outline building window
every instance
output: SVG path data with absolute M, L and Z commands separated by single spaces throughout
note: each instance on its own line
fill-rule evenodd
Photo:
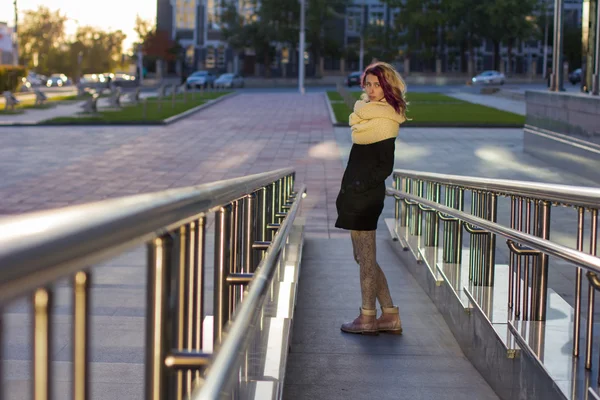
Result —
M 183 30 L 194 30 L 196 26 L 197 11 L 196 0 L 176 0 L 176 28 Z
M 361 15 L 360 11 L 348 11 L 347 14 L 347 32 L 350 33 L 359 33 L 360 31 L 360 19 Z
M 369 25 L 384 26 L 385 24 L 384 16 L 384 12 L 378 12 L 380 11 L 376 12 L 370 12 L 369 19 Z
M 225 1 L 221 0 L 207 0 L 206 4 L 206 8 L 208 20 L 208 29 L 213 30 L 222 30 L 222 22 L 221 18 L 226 9 Z

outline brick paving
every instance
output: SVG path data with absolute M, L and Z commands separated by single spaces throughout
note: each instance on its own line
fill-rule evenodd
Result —
M 165 127 L 10 128 L 0 132 L 0 214 L 13 214 L 83 203 L 108 198 L 199 184 L 292 166 L 297 170 L 297 181 L 306 183 L 309 193 L 304 211 L 309 217 L 309 233 L 322 237 L 335 235 L 330 218 L 343 170 L 323 94 L 291 94 L 247 94 L 236 96 L 178 123 Z

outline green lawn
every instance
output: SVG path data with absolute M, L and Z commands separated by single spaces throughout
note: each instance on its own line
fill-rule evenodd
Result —
M 42 122 L 47 124 L 58 123 L 125 123 L 148 122 L 159 122 L 176 115 L 203 104 L 210 100 L 216 99 L 229 93 L 230 92 L 214 92 L 208 93 L 195 93 L 193 97 L 191 93 L 177 95 L 173 104 L 171 95 L 159 102 L 156 97 L 149 97 L 146 101 L 136 105 L 126 105 L 122 109 L 101 111 L 96 115 L 91 115 L 81 114 L 77 116 L 55 118 Z
M 35 105 L 35 99 L 29 99 L 22 101 L 16 106 L 14 111 L 4 109 L 4 105 L 0 106 L 1 107 L 0 114 L 9 115 L 19 114 L 23 113 L 26 109 L 45 109 L 53 107 L 60 102 L 76 100 L 79 98 L 75 95 L 69 96 L 57 96 L 48 98 L 45 104 L 41 105 Z
M 446 124 L 450 125 L 469 124 L 524 124 L 526 118 L 520 115 L 460 100 L 438 93 L 407 93 L 407 100 L 409 104 L 407 115 L 409 119 L 406 124 L 418 126 L 420 124 Z M 347 123 L 351 111 L 341 99 L 338 92 L 327 92 L 335 115 L 338 122 Z M 353 96 L 358 99 L 362 92 L 352 92 Z

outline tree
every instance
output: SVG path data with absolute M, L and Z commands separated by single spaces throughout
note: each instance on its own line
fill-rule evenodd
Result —
M 331 23 L 337 20 L 344 19 L 345 15 L 342 11 L 350 4 L 350 0 L 311 0 L 307 9 L 306 22 L 306 37 L 308 45 L 308 49 L 311 53 L 318 67 L 317 72 L 318 77 L 322 76 L 324 72 L 321 68 L 321 61 L 323 57 L 327 55 L 332 56 L 340 55 L 339 49 L 341 44 L 334 40 L 334 34 L 335 24 Z
M 419 56 L 420 60 L 425 63 L 425 69 L 429 69 L 433 64 L 434 59 L 439 56 L 441 48 L 441 30 L 446 23 L 446 17 L 442 11 L 442 0 L 384 0 L 389 6 L 400 10 L 396 17 L 394 24 L 400 32 L 400 41 L 405 48 L 405 53 L 406 57 Z
M 145 20 L 141 18 L 138 13 L 135 21 L 134 30 L 138 36 L 139 43 L 143 43 L 155 30 L 155 26 L 153 22 L 149 20 Z
M 65 24 L 67 17 L 61 14 L 60 11 L 52 11 L 48 8 L 44 6 L 40 6 L 37 10 L 26 10 L 19 26 L 19 33 L 18 37 L 20 56 L 25 65 L 31 67 L 35 67 L 34 62 L 37 57 L 37 72 L 48 73 L 52 70 L 48 64 L 49 60 L 53 59 L 59 48 L 66 42 L 65 37 Z
M 89 73 L 113 71 L 121 62 L 121 56 L 123 52 L 123 45 L 126 35 L 120 30 L 109 32 L 88 26 L 78 27 L 75 41 L 71 46 L 73 50 L 71 56 L 74 57 L 73 53 L 82 54 L 82 73 Z
M 485 37 L 493 41 L 494 47 L 494 68 L 499 70 L 500 56 L 500 44 L 504 41 L 507 45 L 507 49 L 509 61 L 508 65 L 508 73 L 512 72 L 512 50 L 517 40 L 525 40 L 530 38 L 534 33 L 534 23 L 533 12 L 536 6 L 536 0 L 498 0 L 493 2 L 489 2 L 485 4 L 485 8 L 488 23 L 485 26 Z
M 482 2 L 478 0 L 448 0 L 443 3 L 443 11 L 447 17 L 448 28 L 446 32 L 446 39 L 452 45 L 460 48 L 461 66 L 462 72 L 469 72 L 471 75 L 474 71 L 475 57 L 474 48 L 480 45 L 486 19 L 485 9 Z M 467 51 L 469 55 L 468 62 L 466 58 Z
M 160 30 L 150 32 L 143 44 L 143 52 L 148 56 L 169 61 L 174 61 L 177 57 L 175 49 L 177 44 L 172 40 L 169 32 Z

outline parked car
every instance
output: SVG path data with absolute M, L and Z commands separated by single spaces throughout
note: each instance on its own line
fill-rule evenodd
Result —
M 186 87 L 189 89 L 193 87 L 198 88 L 202 87 L 206 88 L 210 86 L 210 87 L 214 87 L 215 81 L 215 75 L 208 71 L 196 71 L 189 76 L 186 80 Z
M 581 82 L 582 76 L 582 70 L 583 69 L 580 68 L 576 69 L 569 74 L 568 78 L 572 85 L 574 85 Z
M 22 90 L 25 91 L 38 87 L 44 84 L 47 80 L 47 78 L 43 76 L 39 75 L 38 75 L 34 72 L 29 72 L 27 76 L 22 78 Z
M 48 79 L 46 83 L 47 88 L 48 87 L 55 87 L 53 86 L 59 87 L 68 86 L 72 84 L 71 80 L 64 74 L 58 73 L 55 74 L 52 74 Z
M 504 74 L 493 70 L 488 70 L 490 71 L 485 71 L 478 75 L 472 78 L 472 84 L 498 84 L 503 85 L 506 78 Z
M 359 70 L 359 72 L 353 72 L 347 76 L 346 81 L 346 85 L 349 87 L 355 86 L 359 86 L 362 84 L 361 83 L 360 79 L 362 74 Z
M 138 85 L 137 78 L 133 75 L 128 74 L 124 73 L 115 73 L 112 79 L 112 83 L 117 87 L 134 87 Z
M 244 87 L 244 81 L 243 77 L 237 74 L 230 73 L 226 73 L 219 76 L 214 82 L 215 87 L 227 88 Z

